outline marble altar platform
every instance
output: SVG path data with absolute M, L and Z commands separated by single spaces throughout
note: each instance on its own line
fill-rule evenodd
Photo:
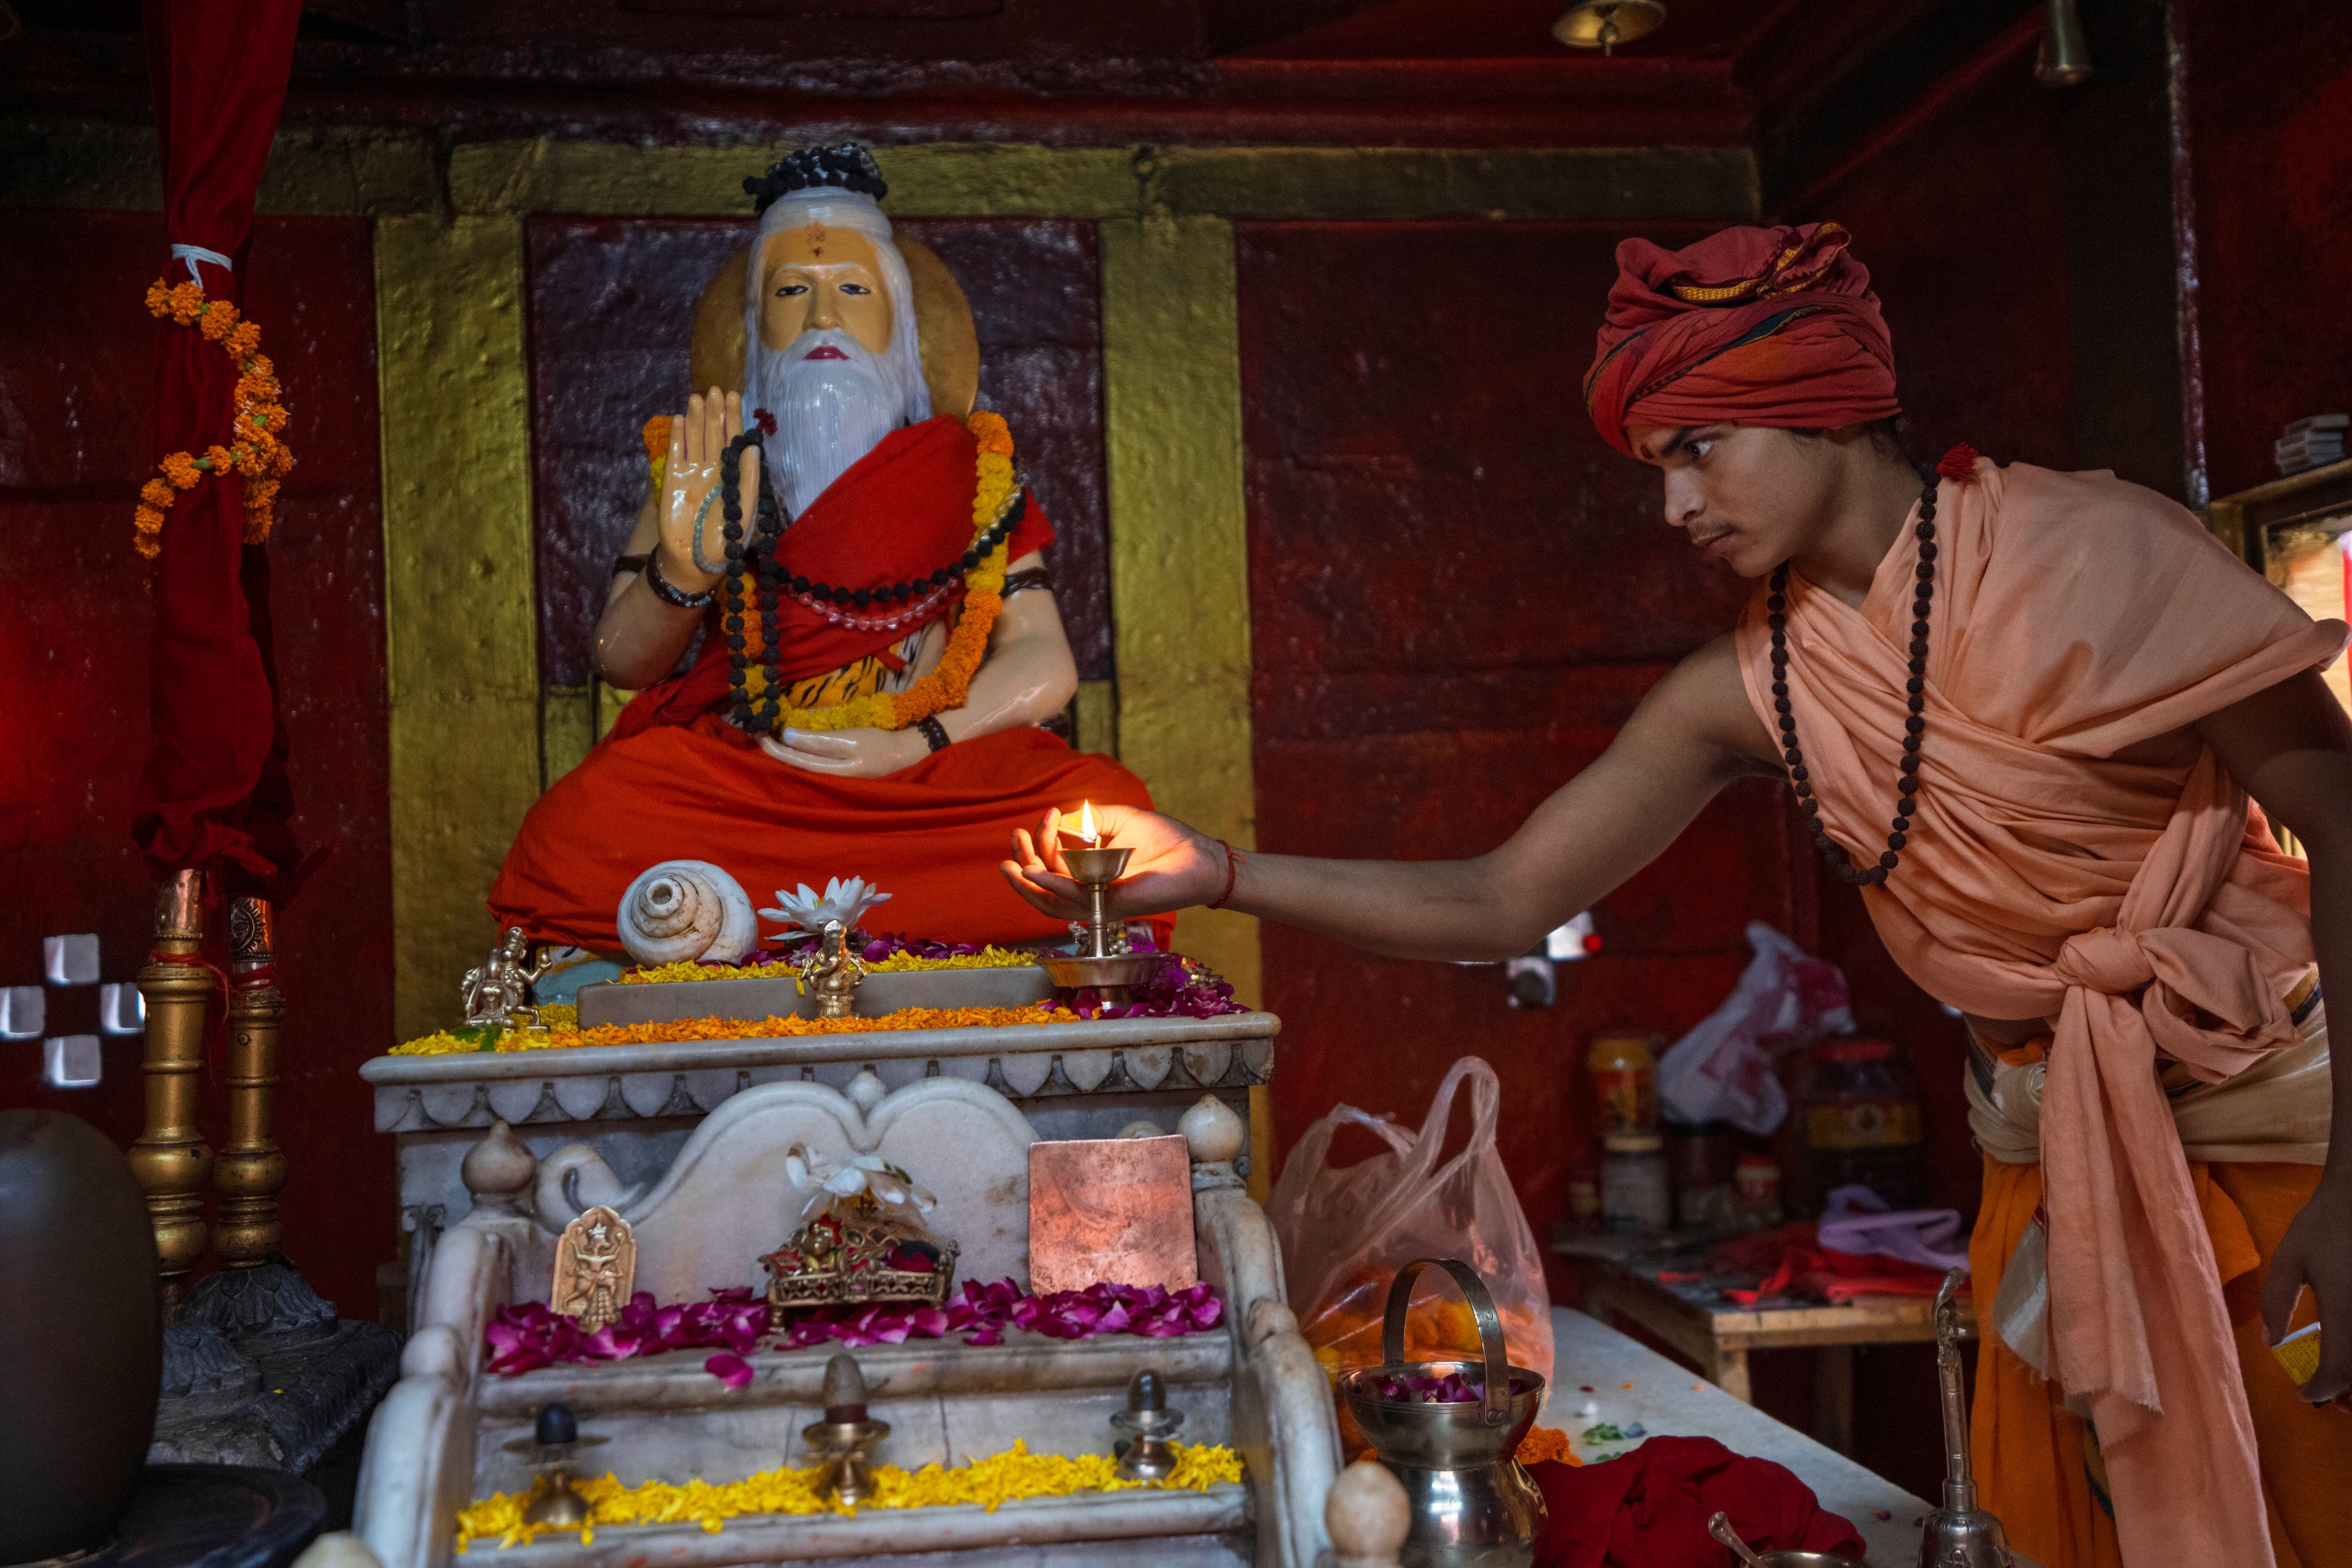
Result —
M 1045 1132 L 1003 1092 L 958 1073 L 915 1077 L 889 1089 L 878 1063 L 836 1058 L 730 1095 L 686 1137 L 675 1158 L 642 1181 L 629 1181 L 586 1141 L 539 1156 L 494 1126 L 471 1137 L 480 1157 L 460 1163 L 467 1207 L 432 1252 L 399 1382 L 379 1409 L 370 1432 L 354 1526 L 386 1568 L 448 1568 L 457 1511 L 467 1500 L 529 1483 L 525 1462 L 507 1450 L 542 1405 L 560 1400 L 576 1411 L 583 1432 L 607 1438 L 595 1465 L 632 1480 L 726 1480 L 805 1461 L 797 1435 L 820 1405 L 828 1347 L 755 1352 L 748 1386 L 729 1390 L 689 1352 L 599 1364 L 551 1366 L 509 1377 L 487 1370 L 483 1331 L 500 1307 L 548 1298 L 558 1237 L 592 1204 L 612 1207 L 635 1228 L 636 1288 L 658 1301 L 702 1300 L 705 1290 L 756 1283 L 757 1258 L 789 1230 L 792 1152 L 808 1149 L 836 1164 L 852 1152 L 869 1153 L 910 1171 L 938 1194 L 932 1234 L 955 1240 L 959 1278 L 1027 1283 L 1028 1151 Z M 855 1351 L 875 1416 L 892 1427 L 877 1460 L 909 1467 L 961 1464 L 1003 1450 L 1018 1438 L 1034 1453 L 1102 1454 L 1131 1377 L 1147 1367 L 1186 1418 L 1181 1440 L 1230 1446 L 1243 1458 L 1242 1481 L 1195 1491 L 1121 1491 L 972 1507 L 866 1510 L 856 1516 L 747 1516 L 716 1532 L 688 1523 L 607 1530 L 541 1540 L 498 1554 L 516 1567 L 894 1562 L 950 1552 L 957 1568 L 1134 1562 L 1311 1568 L 1328 1547 L 1322 1510 L 1339 1468 L 1337 1426 L 1327 1381 L 1286 1305 L 1282 1265 L 1269 1222 L 1248 1195 L 1234 1159 L 1245 1147 L 1240 1118 L 1210 1109 L 1185 1121 L 1199 1271 L 1225 1309 L 1217 1327 L 1158 1341 L 1121 1335 L 1083 1342 L 1007 1330 L 1002 1344 L 965 1345 L 960 1336 Z M 1174 1025 L 1165 1019 L 1052 1027 L 1059 1045 L 1078 1029 L 1115 1031 L 1056 1055 L 1163 1052 L 1169 1074 L 1201 1045 L 1214 1045 L 1229 1065 L 1255 1037 L 1229 1031 L 1203 1040 L 1165 1035 L 1246 1022 L 1243 1017 Z M 846 1036 L 783 1043 L 840 1051 Z M 902 1068 L 964 1058 L 892 1058 Z
M 373 1091 L 374 1130 L 394 1137 L 411 1300 L 441 1231 L 466 1215 L 471 1203 L 457 1168 L 465 1153 L 493 1122 L 504 1120 L 536 1156 L 578 1142 L 593 1147 L 625 1184 L 643 1183 L 667 1167 L 699 1121 L 734 1096 L 765 1084 L 800 1080 L 841 1089 L 867 1070 L 888 1090 L 942 1077 L 982 1084 L 1013 1101 L 1045 1139 L 1112 1137 L 1136 1118 L 1158 1119 L 1166 1127 L 1204 1091 L 1213 1094 L 1248 1122 L 1250 1088 L 1270 1081 L 1279 1018 L 1255 1011 L 1207 1018 L 1120 1018 L 1026 1026 L 915 1030 L 371 1058 L 359 1070 Z M 926 997 L 923 1005 L 976 1005 L 968 988 L 976 971 L 952 973 L 967 988 Z M 734 981 L 696 983 L 696 991 L 781 983 Z M 872 975 L 866 986 L 931 975 Z M 582 993 L 683 988 L 599 986 Z

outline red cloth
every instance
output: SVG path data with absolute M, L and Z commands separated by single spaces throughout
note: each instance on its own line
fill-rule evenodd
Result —
M 1835 1304 L 1865 1295 L 1936 1296 L 1945 1277 L 1944 1271 L 1886 1256 L 1850 1254 L 1819 1246 L 1815 1222 L 1794 1223 L 1776 1230 L 1718 1244 L 1716 1256 L 1732 1267 L 1761 1270 L 1768 1276 L 1754 1290 L 1726 1289 L 1723 1295 L 1746 1305 L 1794 1289 Z
M 885 585 L 926 575 L 960 557 L 974 533 L 971 509 L 977 481 L 975 440 L 961 421 L 943 415 L 892 432 L 826 489 L 783 534 L 782 563 L 785 572 L 850 588 Z M 642 691 L 617 716 L 613 735 L 626 739 L 656 725 L 688 725 L 706 713 L 724 710 L 730 700 L 729 651 L 721 636 L 709 635 L 689 670 Z M 913 629 L 864 633 L 835 625 L 788 595 L 779 595 L 777 618 L 783 647 L 779 674 L 787 682 L 827 673 L 893 647 Z M 1007 545 L 1010 561 L 1052 543 L 1055 533 L 1032 497 Z M 714 635 L 720 611 L 715 605 L 707 618 Z M 961 597 L 960 592 L 942 604 L 942 616 Z
M 1109 758 L 1074 752 L 1051 733 L 1028 725 L 958 742 L 883 779 L 844 779 L 802 772 L 761 752 L 747 735 L 714 712 L 688 727 L 660 725 L 626 739 L 610 738 L 530 808 L 488 900 L 500 924 L 525 926 L 535 937 L 617 952 L 616 910 L 628 884 L 649 866 L 670 858 L 710 860 L 739 879 L 758 907 L 770 907 L 772 891 L 807 883 L 822 889 L 829 877 L 864 876 L 893 898 L 866 919 L 866 927 L 947 942 L 1027 941 L 1066 936 L 1067 924 L 1040 914 L 1011 890 L 996 870 L 1014 826 L 1033 826 L 1050 805 L 1072 809 L 1083 800 L 1150 806 L 1144 784 Z
M 226 871 L 225 892 L 288 893 L 298 857 L 289 830 L 285 737 L 269 648 L 267 565 L 260 547 L 244 546 L 242 482 L 233 474 L 204 477 L 166 512 L 156 566 L 151 641 L 151 749 L 134 796 L 132 831 L 154 876 L 207 865 Z M 250 239 L 254 199 L 286 91 L 299 0 L 148 0 L 144 22 L 163 177 L 167 239 L 229 255 L 241 271 Z M 227 436 L 236 370 L 220 346 L 194 329 L 160 322 L 152 455 L 203 451 Z M 214 263 L 197 263 L 207 297 L 240 301 L 239 275 Z M 188 264 L 174 260 L 160 270 L 169 280 L 186 280 Z
M 1676 427 L 1726 421 L 1777 427 L 1840 427 L 1898 415 L 1891 342 L 1865 268 L 1846 251 L 1852 237 L 1834 222 L 1796 226 L 1728 228 L 1677 252 L 1635 237 L 1620 243 L 1619 268 L 1584 390 L 1588 409 L 1603 438 L 1630 456 L 1629 423 Z
M 1728 1550 L 1707 1534 L 1707 1521 L 1717 1511 L 1727 1512 L 1736 1531 L 1759 1552 L 1794 1549 L 1862 1556 L 1864 1544 L 1849 1521 L 1822 1509 L 1813 1492 L 1787 1468 L 1773 1462 L 1739 1456 L 1711 1438 L 1660 1436 L 1615 1459 L 1576 1467 L 1546 1461 L 1528 1468 L 1547 1500 L 1548 1521 L 1534 1550 L 1534 1568 L 1722 1568 L 1733 1560 Z
M 869 928 L 950 942 L 1019 941 L 1066 936 L 1067 925 L 1041 915 L 1012 891 L 997 873 L 1013 827 L 1033 826 L 1050 806 L 1074 810 L 1081 801 L 1150 806 L 1143 783 L 1108 758 L 1077 752 L 1030 725 L 960 742 L 883 779 L 845 779 L 803 772 L 769 755 L 731 721 L 727 648 L 713 634 L 687 674 L 640 693 L 581 766 L 553 785 L 529 812 L 488 899 L 500 924 L 609 952 L 620 947 L 614 916 L 628 884 L 650 865 L 667 858 L 704 858 L 734 874 L 761 908 L 774 889 L 862 875 L 893 897 L 866 921 Z M 969 544 L 976 445 L 958 421 L 940 417 L 893 434 L 827 489 L 785 535 L 790 569 L 844 586 L 889 582 L 932 571 Z M 782 672 L 793 680 L 838 668 L 907 635 L 848 633 L 800 610 Z M 1033 508 L 1009 542 L 1012 559 L 1051 542 L 1052 529 Z

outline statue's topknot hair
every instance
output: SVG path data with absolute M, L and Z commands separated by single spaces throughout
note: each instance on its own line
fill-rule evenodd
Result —
M 887 187 L 868 148 L 861 142 L 846 142 L 834 146 L 810 145 L 779 159 L 761 176 L 743 180 L 744 190 L 755 199 L 755 216 L 763 214 L 778 198 L 793 192 L 813 187 L 833 186 L 865 195 L 878 202 L 886 196 Z

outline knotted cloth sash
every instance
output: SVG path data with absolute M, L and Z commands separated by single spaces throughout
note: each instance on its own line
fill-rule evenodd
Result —
M 2054 1366 L 2063 1390 L 2091 1411 L 2105 1458 L 2123 1560 L 2133 1568 L 2183 1563 L 2272 1568 L 2252 1429 L 2214 1259 L 2157 1068 L 2159 1051 L 2202 1082 L 2221 1082 L 2296 1038 L 2282 999 L 2311 964 L 2307 871 L 2278 851 L 2260 814 L 2188 725 L 2341 651 L 2341 623 L 2315 624 L 2168 501 L 2104 476 L 1979 465 L 1967 482 L 1944 482 L 1918 803 L 1901 870 L 1864 900 L 1891 953 L 1930 994 L 1980 1016 L 2052 1020 L 2041 1119 Z M 1859 608 L 1791 574 L 1789 691 L 1825 827 L 1851 852 L 1875 847 L 1901 752 L 1916 545 L 1906 526 Z M 1760 593 L 1738 632 L 1742 673 L 1759 719 L 1773 715 L 1769 640 Z
M 1636 237 L 1620 243 L 1619 268 L 1585 385 L 1587 408 L 1602 437 L 1629 456 L 1628 423 L 1683 426 L 1724 421 L 1778 427 L 1838 427 L 1898 415 L 1891 342 L 1865 268 L 1847 253 L 1851 237 L 1835 222 L 1796 226 L 1729 228 L 1676 252 Z

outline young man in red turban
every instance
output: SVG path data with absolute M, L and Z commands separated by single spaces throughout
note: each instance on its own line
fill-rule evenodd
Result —
M 1520 952 L 1653 859 L 1728 780 L 1764 772 L 1789 779 L 1824 855 L 1861 892 L 1886 947 L 1921 987 L 1969 1016 L 1971 1124 L 1985 1152 L 1985 1194 L 1970 1253 L 1982 1340 L 1973 1443 L 1984 1496 L 2018 1548 L 2053 1568 L 2352 1563 L 2352 1415 L 2307 1404 L 2352 1390 L 2352 1150 L 2330 1142 L 2331 1067 L 2319 986 L 2352 987 L 2352 725 L 2318 675 L 2344 649 L 2345 625 L 2315 622 L 2168 500 L 2108 475 L 2000 466 L 1958 447 L 1930 469 L 1905 462 L 1893 437 L 1898 404 L 1885 324 L 1842 228 L 1734 228 L 1679 252 L 1627 240 L 1586 391 L 1592 420 L 1613 447 L 1663 471 L 1666 521 L 1759 586 L 1740 624 L 1662 679 L 1609 749 L 1490 855 L 1465 862 L 1377 863 L 1249 856 L 1150 813 L 1111 813 L 1113 841 L 1137 848 L 1117 905 L 1135 914 L 1213 900 L 1397 955 L 1498 959 Z M 1018 835 L 1005 874 L 1040 908 L 1063 916 L 1077 907 L 1049 833 Z M 2265 1346 L 2315 1312 L 2326 1323 L 2322 1367 L 2298 1392 Z M 2265 811 L 2302 840 L 2308 863 L 2280 852 Z

